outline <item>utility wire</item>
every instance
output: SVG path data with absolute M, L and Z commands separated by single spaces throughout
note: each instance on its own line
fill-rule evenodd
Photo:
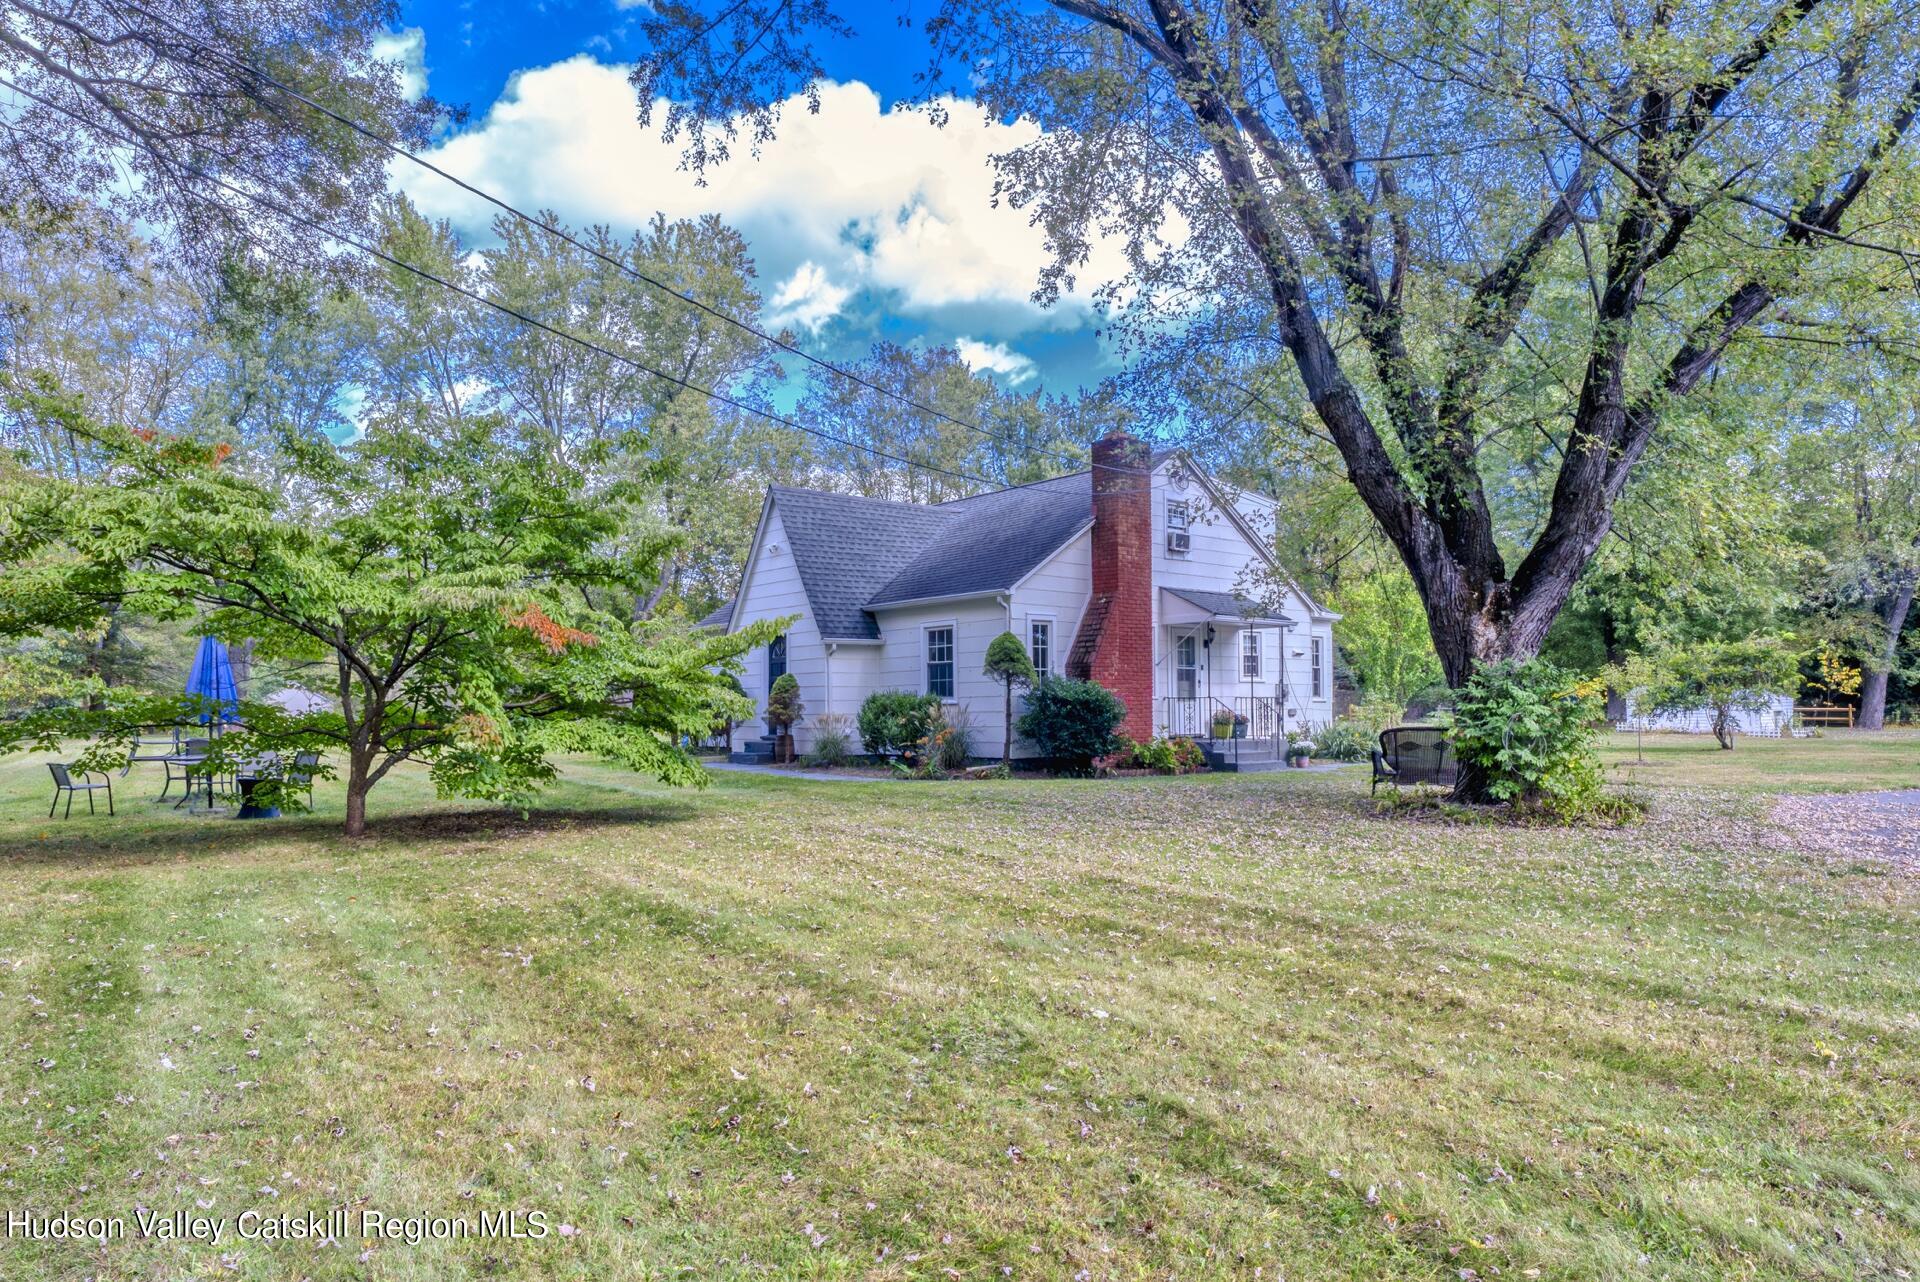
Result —
M 877 383 L 848 368 L 815 355 L 722 310 L 584 242 L 562 228 L 537 217 L 437 165 L 395 141 L 338 112 L 217 46 L 210 45 L 161 15 L 125 0 L 125 7 L 167 27 L 198 48 L 214 55 L 251 79 L 268 86 L 357 133 L 392 153 L 635 279 L 672 296 L 710 316 L 810 364 L 920 412 L 1017 449 L 1051 457 L 1079 470 L 1087 461 L 1054 449 L 1032 447 L 975 423 L 960 418 Z
M 454 282 L 259 194 L 247 190 L 217 176 L 205 174 L 205 180 L 279 216 L 526 324 L 583 348 L 730 407 L 837 445 L 858 450 L 900 465 L 990 487 L 1008 488 L 985 477 L 949 469 L 845 439 L 651 366 L 629 353 L 618 351 L 554 325 Z M 143 147 L 139 140 L 113 131 L 0 76 L 0 86 L 62 114 L 89 129 L 128 146 Z

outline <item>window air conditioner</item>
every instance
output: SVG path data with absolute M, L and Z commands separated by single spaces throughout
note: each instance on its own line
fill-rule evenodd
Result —
M 1183 530 L 1169 530 L 1166 536 L 1166 545 L 1169 552 L 1186 553 L 1190 550 L 1190 532 Z

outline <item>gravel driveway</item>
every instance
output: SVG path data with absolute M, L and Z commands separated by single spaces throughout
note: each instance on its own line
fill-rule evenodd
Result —
M 1920 874 L 1920 789 L 1846 794 L 1825 794 L 1785 798 L 1774 806 L 1773 818 L 1791 830 L 1801 847 L 1835 854 L 1890 859 L 1912 873 Z

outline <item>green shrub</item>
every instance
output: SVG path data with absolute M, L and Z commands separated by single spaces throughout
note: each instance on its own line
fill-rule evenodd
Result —
M 939 709 L 937 696 L 900 691 L 879 691 L 867 696 L 858 715 L 858 731 L 868 753 L 890 756 L 901 756 L 917 751 L 919 746 L 929 735 L 932 722 Z
M 1602 775 L 1594 745 L 1595 728 L 1603 712 L 1601 683 L 1583 682 L 1548 661 L 1537 659 L 1525 662 L 1508 661 L 1479 667 L 1457 699 L 1452 738 L 1461 769 L 1480 774 L 1487 798 L 1573 817 L 1595 806 L 1600 797 Z
M 1176 773 L 1194 773 L 1205 769 L 1207 764 L 1204 752 L 1192 738 L 1179 737 L 1168 741 L 1173 755 Z
M 814 721 L 812 748 L 807 757 L 808 764 L 818 767 L 833 768 L 846 766 L 852 759 L 852 729 L 849 718 L 843 714 L 823 714 Z
M 1124 741 L 1117 731 L 1127 712 L 1120 698 L 1096 682 L 1066 678 L 1051 678 L 1036 685 L 1027 698 L 1027 711 L 1019 720 L 1019 733 L 1034 744 L 1039 754 L 1069 769 L 1086 771 L 1094 759 L 1117 751 Z
M 1321 728 L 1315 735 L 1316 755 L 1327 760 L 1348 762 L 1369 760 L 1371 752 L 1378 744 L 1377 731 L 1357 719 L 1350 717 Z

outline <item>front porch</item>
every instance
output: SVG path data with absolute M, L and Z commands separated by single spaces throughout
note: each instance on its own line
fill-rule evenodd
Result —
M 1156 674 L 1156 733 L 1163 737 L 1185 737 L 1198 742 L 1214 769 L 1242 772 L 1285 768 L 1286 731 L 1299 728 L 1289 711 L 1285 656 L 1286 633 L 1294 621 L 1233 593 L 1163 588 L 1160 595 Z
M 1285 745 L 1284 706 L 1277 696 L 1239 695 L 1226 699 L 1210 696 L 1170 696 L 1160 700 L 1157 722 L 1161 736 L 1192 738 L 1207 756 L 1210 767 L 1217 770 L 1246 772 L 1285 768 Z

